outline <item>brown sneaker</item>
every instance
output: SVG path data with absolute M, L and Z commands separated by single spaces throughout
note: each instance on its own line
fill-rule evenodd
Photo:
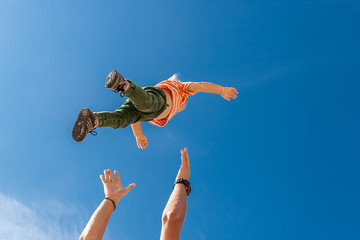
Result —
M 107 77 L 107 79 L 105 85 L 106 87 L 115 92 L 119 92 L 122 97 L 123 95 L 125 90 L 124 88 L 126 84 L 125 80 L 122 75 L 115 70 L 113 70 Z
M 89 132 L 93 135 L 97 135 L 98 134 L 94 131 L 95 121 L 95 116 L 93 112 L 86 108 L 80 111 L 73 127 L 72 132 L 72 136 L 75 141 L 79 142 L 83 141 L 86 137 Z

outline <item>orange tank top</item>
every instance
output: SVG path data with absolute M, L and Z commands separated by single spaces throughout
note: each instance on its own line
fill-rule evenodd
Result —
M 190 92 L 188 91 L 188 87 L 193 83 L 191 82 L 182 82 L 178 80 L 170 78 L 170 79 L 161 82 L 156 85 L 156 87 L 158 87 L 162 89 L 167 89 L 171 92 L 172 98 L 172 108 L 168 116 L 162 119 L 149 121 L 149 123 L 162 127 L 166 125 L 169 120 L 178 112 L 181 105 L 186 102 L 189 96 L 195 94 L 195 92 Z

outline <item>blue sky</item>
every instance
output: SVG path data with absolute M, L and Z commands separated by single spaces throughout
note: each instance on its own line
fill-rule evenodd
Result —
M 157 239 L 160 235 L 161 217 L 180 163 L 180 148 L 189 147 L 193 193 L 188 197 L 188 212 L 181 239 L 360 239 L 359 181 L 360 137 L 360 82 L 360 3 L 356 1 L 125 1 L 46 1 L 0 0 L 0 164 L 0 238 L 9 240 L 28 239 L 76 239 L 104 195 L 99 176 L 104 168 L 117 169 L 125 186 L 133 181 L 138 185 L 122 200 L 111 220 L 104 239 Z M 183 81 L 207 81 L 237 88 L 239 95 L 235 101 L 227 102 L 219 96 L 200 93 L 190 98 L 186 110 L 173 118 L 164 129 L 144 123 L 143 130 L 149 141 L 147 150 L 138 149 L 130 129 L 99 129 L 97 138 L 90 136 L 80 144 L 71 139 L 71 129 L 79 110 L 87 106 L 94 111 L 115 110 L 124 100 L 104 87 L 105 78 L 112 69 L 116 69 L 126 77 L 143 86 L 153 85 L 177 72 Z

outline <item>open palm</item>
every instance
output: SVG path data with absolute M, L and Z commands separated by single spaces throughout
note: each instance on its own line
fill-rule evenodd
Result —
M 145 135 L 138 135 L 140 136 L 136 136 L 136 139 L 138 148 L 143 149 L 144 149 L 148 146 L 147 139 Z
M 115 169 L 115 172 L 114 170 L 115 178 L 111 170 L 107 169 L 109 170 L 104 170 L 104 176 L 100 174 L 100 177 L 104 187 L 104 191 L 105 195 L 112 198 L 116 203 L 132 189 L 135 185 L 134 183 L 130 184 L 128 187 L 124 188 L 122 184 L 118 173 Z

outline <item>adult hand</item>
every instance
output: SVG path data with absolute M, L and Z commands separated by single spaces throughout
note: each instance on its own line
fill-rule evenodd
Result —
M 135 137 L 137 138 L 136 139 L 138 148 L 143 149 L 144 149 L 148 146 L 147 139 L 145 135 L 139 135 Z
M 182 163 L 178 172 L 176 179 L 181 178 L 183 178 L 189 180 L 190 172 L 190 166 L 188 154 L 187 148 L 182 149 L 184 150 L 180 150 L 181 154 L 181 159 Z
M 236 89 L 231 87 L 223 87 L 221 90 L 220 94 L 225 100 L 230 101 L 230 98 L 234 99 L 236 98 L 238 93 Z
M 105 196 L 107 196 L 113 200 L 115 201 L 116 205 L 118 204 L 119 200 L 129 192 L 136 184 L 132 183 L 128 187 L 124 188 L 120 180 L 119 174 L 116 170 L 114 171 L 115 177 L 114 179 L 114 176 L 111 170 L 107 169 L 109 170 L 104 170 L 104 176 L 100 175 L 101 180 L 103 184 Z

